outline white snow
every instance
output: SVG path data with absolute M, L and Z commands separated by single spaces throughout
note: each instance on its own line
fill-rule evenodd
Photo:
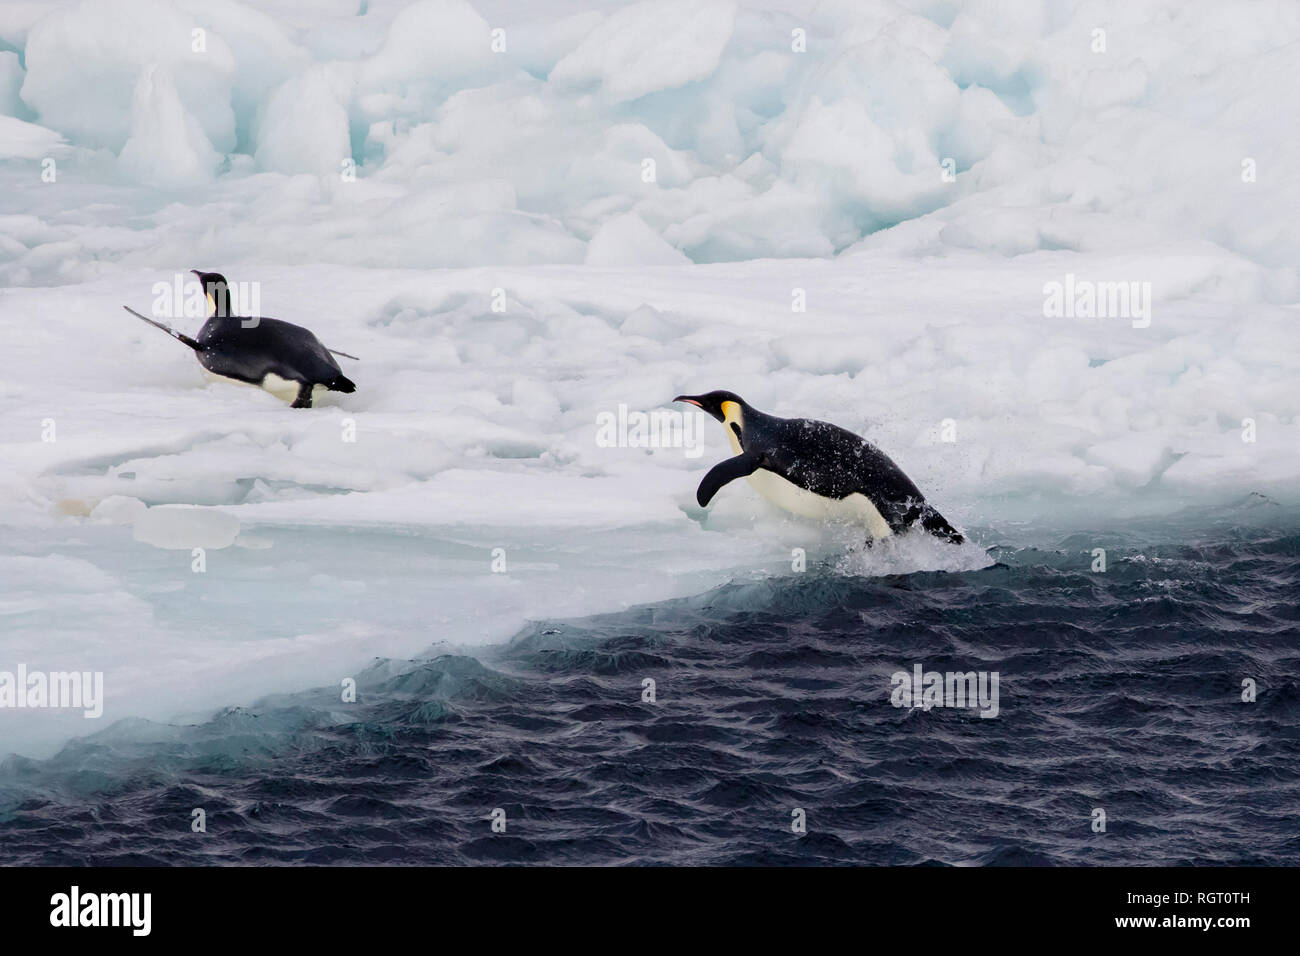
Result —
M 234 115 L 229 98 L 236 62 L 221 35 L 208 32 L 197 50 L 193 31 L 199 26 L 183 8 L 166 0 L 85 0 L 81 3 L 53 8 L 32 26 L 25 43 L 26 77 L 20 94 L 24 103 L 38 114 L 42 123 L 60 131 L 78 144 L 120 151 L 130 134 L 134 97 L 141 75 L 153 65 L 161 65 L 172 75 L 186 110 L 198 120 L 206 136 L 218 149 L 227 150 L 234 147 Z
M 673 247 L 633 212 L 608 220 L 588 242 L 585 260 L 586 264 L 595 266 L 676 265 L 689 264 L 689 258 Z
M 367 89 L 387 89 L 406 92 L 410 85 L 425 82 L 446 82 L 468 77 L 485 68 L 492 62 L 489 26 L 470 4 L 461 0 L 418 0 L 400 9 L 393 19 L 382 47 L 372 56 L 365 59 L 360 66 L 360 84 Z
M 25 122 L 12 116 L 0 116 L 0 159 L 37 160 L 62 154 L 65 150 L 61 149 L 62 138 L 58 133 L 35 124 Z
M 1212 2 L 607 3 L 596 0 L 380 2 L 104 0 L 0 6 L 0 642 L 0 667 L 105 669 L 109 720 L 132 714 L 168 719 L 349 675 L 371 658 L 503 640 L 529 617 L 588 613 L 697 592 L 741 574 L 790 574 L 793 548 L 854 574 L 968 568 L 989 561 L 978 544 L 1052 541 L 1053 531 L 1120 527 L 1134 515 L 1217 508 L 1257 491 L 1293 506 L 1300 454 L 1299 120 L 1283 96 L 1300 73 L 1300 14 L 1291 2 L 1254 3 L 1250 16 Z M 845 533 L 777 513 L 738 481 L 701 512 L 693 493 L 705 470 L 729 452 L 719 425 L 705 421 L 703 451 L 602 445 L 596 419 L 619 410 L 686 413 L 672 396 L 729 387 L 766 412 L 831 420 L 875 440 L 977 544 L 959 550 L 908 540 L 862 554 Z M 326 344 L 361 357 L 341 362 L 359 390 L 298 411 L 259 390 L 206 381 L 189 350 L 120 310 L 149 310 L 155 285 L 197 267 L 259 285 L 262 312 L 311 327 Z M 1098 289 L 1129 282 L 1150 286 L 1150 319 L 1047 315 L 1045 288 L 1068 280 Z M 88 721 L 0 712 L 5 750 L 45 751 Z M 205 572 L 192 570 L 191 548 L 211 548 Z M 192 335 L 199 318 L 167 319 Z
M 0 112 L 7 116 L 15 115 L 21 107 L 19 93 L 24 77 L 24 72 L 17 54 L 8 50 L 0 52 Z
M 118 157 L 123 174 L 163 190 L 198 185 L 211 179 L 220 159 L 198 122 L 185 110 L 170 74 L 156 63 L 145 70 L 137 82 L 133 98 L 131 134 Z
M 285 174 L 310 173 L 324 176 L 341 174 L 343 161 L 350 157 L 348 117 L 344 104 L 352 79 L 333 64 L 311 66 L 301 74 L 285 81 L 271 93 L 257 121 L 255 160 L 260 168 Z
M 567 88 L 578 88 L 598 83 L 602 93 L 613 102 L 633 100 L 653 92 L 671 89 L 704 79 L 715 71 L 734 27 L 737 5 L 725 0 L 645 0 L 615 11 L 589 32 L 575 49 L 558 62 L 549 78 Z

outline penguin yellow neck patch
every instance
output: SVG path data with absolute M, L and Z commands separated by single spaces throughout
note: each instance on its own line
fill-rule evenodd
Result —
M 724 430 L 734 454 L 741 454 L 743 450 L 735 432 L 731 426 L 733 423 L 744 427 L 739 404 L 727 401 L 722 403 L 720 407 L 724 417 Z

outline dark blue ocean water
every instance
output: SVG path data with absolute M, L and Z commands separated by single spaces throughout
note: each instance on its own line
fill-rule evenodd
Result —
M 1049 550 L 995 549 L 993 567 L 969 572 L 851 578 L 824 568 L 770 580 L 734 583 L 696 597 L 583 620 L 540 622 L 477 657 L 445 656 L 418 662 L 378 661 L 360 680 L 359 702 L 343 705 L 335 688 L 277 698 L 188 727 L 122 721 L 42 762 L 12 757 L 0 765 L 0 862 L 36 864 L 1294 864 L 1300 853 L 1300 532 L 1258 525 L 1214 529 L 1159 546 L 1110 536 L 1106 573 L 1089 570 L 1096 536 L 1065 537 Z M 892 707 L 891 673 L 923 669 L 998 672 L 999 714 L 984 720 L 974 710 Z M 191 833 L 191 810 L 206 809 L 207 833 Z M 505 833 L 492 832 L 492 810 L 504 810 Z M 1257 684 L 1256 701 L 1241 700 L 1246 678 Z M 655 681 L 656 702 L 642 701 L 646 678 Z M 1106 832 L 1093 832 L 1096 809 L 1106 812 Z M 802 810 L 807 832 L 792 832 L 795 810 Z

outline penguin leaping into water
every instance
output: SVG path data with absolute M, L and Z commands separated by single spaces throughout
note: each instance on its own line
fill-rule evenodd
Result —
M 821 421 L 780 418 L 757 411 L 731 391 L 716 391 L 696 396 L 682 395 L 673 400 L 697 406 L 722 423 L 736 456 L 715 465 L 702 480 L 696 495 L 700 507 L 705 507 L 723 486 L 742 476 L 765 498 L 788 511 L 808 518 L 861 520 L 875 539 L 902 532 L 918 522 L 929 533 L 958 545 L 965 539 L 937 510 L 928 504 L 916 486 L 888 456 L 864 439 L 840 427 Z
M 327 349 L 310 330 L 283 320 L 234 316 L 230 314 L 228 285 L 222 274 L 194 271 L 202 284 L 211 314 L 195 339 L 178 332 L 127 307 L 128 312 L 169 334 L 194 350 L 199 362 L 207 372 L 216 377 L 259 386 L 298 408 L 311 408 L 316 388 L 348 393 L 355 392 L 356 385 L 344 375 L 333 354 L 355 359 L 349 354 Z

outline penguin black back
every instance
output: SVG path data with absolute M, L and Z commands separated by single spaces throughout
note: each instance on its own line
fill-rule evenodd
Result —
M 285 321 L 257 316 L 234 316 L 228 282 L 221 274 L 193 271 L 201 283 L 212 315 L 204 324 L 196 339 L 191 339 L 129 309 L 134 314 L 177 338 L 195 350 L 196 356 L 206 370 L 216 376 L 259 386 L 292 403 L 293 407 L 311 407 L 315 387 L 351 394 L 357 387 L 343 372 L 333 355 L 309 329 Z
M 792 512 L 809 516 L 860 515 L 877 536 L 902 531 L 917 523 L 930 533 L 954 543 L 962 543 L 964 537 L 928 503 L 916 485 L 885 453 L 863 438 L 833 424 L 816 420 L 779 418 L 754 409 L 733 392 L 717 391 L 697 396 L 678 396 L 675 400 L 696 405 L 724 424 L 736 456 L 720 463 L 708 472 L 697 490 L 697 502 L 705 507 L 721 487 L 738 477 L 748 477 L 763 496 Z

